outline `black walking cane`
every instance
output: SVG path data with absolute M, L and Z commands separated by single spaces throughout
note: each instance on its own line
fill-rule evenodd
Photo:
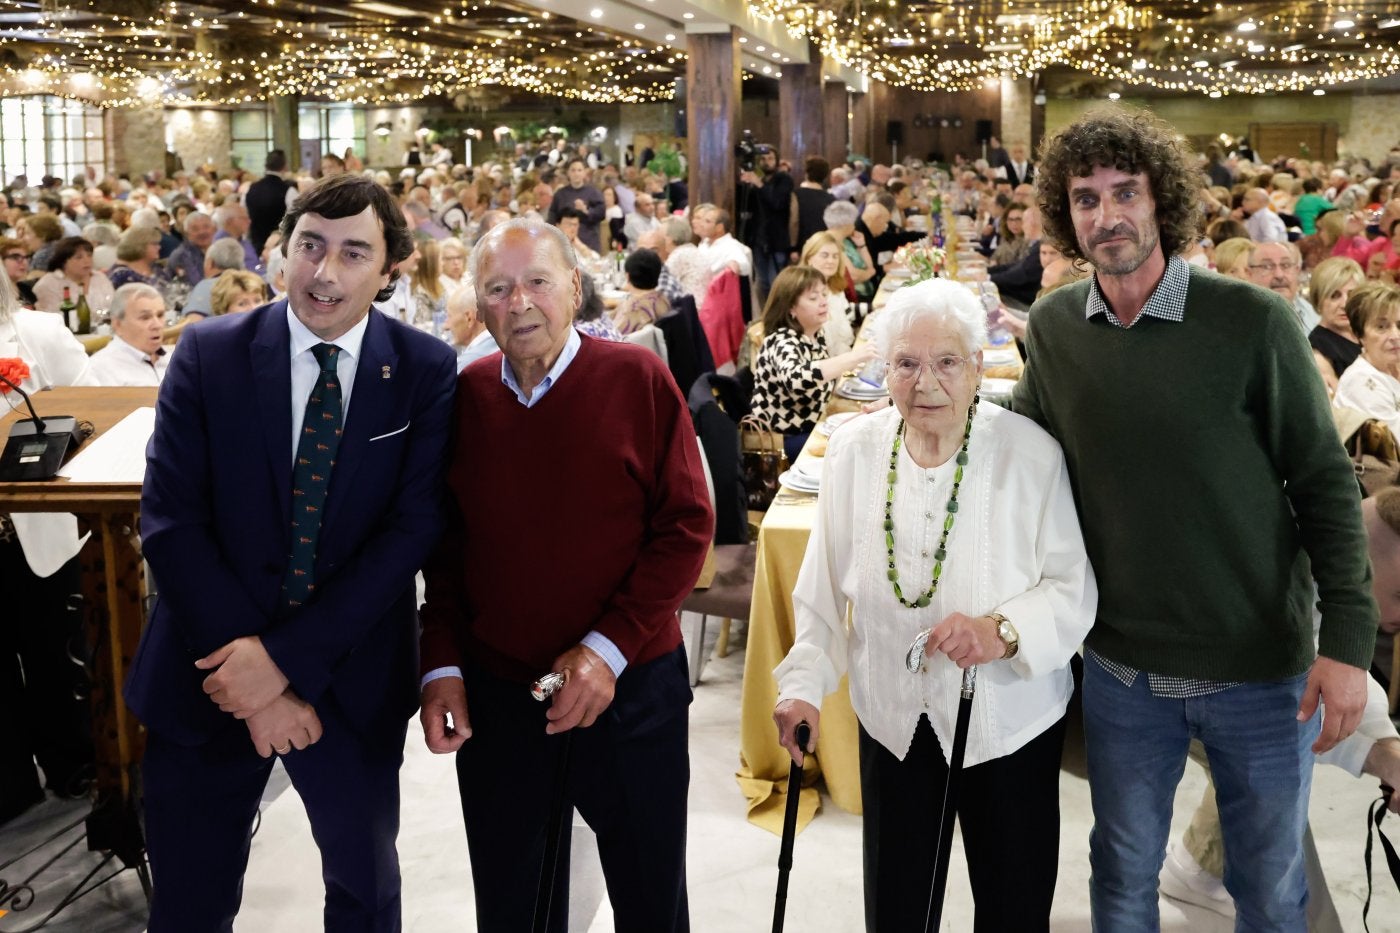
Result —
M 940 925 L 946 887 L 958 793 L 970 721 L 970 716 L 976 685 L 976 666 L 969 666 L 963 673 L 953 746 L 949 761 L 947 780 L 945 785 L 937 849 L 925 928 L 926 933 L 934 933 Z
M 794 761 L 790 768 L 782 838 L 779 857 L 779 874 L 775 902 L 773 933 L 783 933 L 789 876 L 793 862 L 792 858 L 803 774 L 803 766 Z M 795 742 L 803 752 L 804 762 L 810 735 L 810 726 L 804 721 L 797 725 L 795 731 Z
M 551 802 L 545 847 L 537 890 L 532 925 L 533 933 L 548 933 L 561 845 L 561 834 L 571 829 L 565 823 L 567 796 L 567 778 L 572 739 L 575 732 L 571 729 L 564 734 L 555 772 L 555 792 Z M 552 673 L 541 678 L 532 685 L 531 692 L 534 699 L 544 702 L 566 683 L 567 679 L 563 673 Z

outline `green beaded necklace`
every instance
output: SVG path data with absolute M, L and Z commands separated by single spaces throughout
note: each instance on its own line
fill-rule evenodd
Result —
M 956 456 L 957 467 L 954 474 L 951 494 L 946 506 L 946 514 L 939 542 L 934 555 L 931 585 L 913 601 L 907 600 L 902 591 L 895 562 L 894 524 L 892 511 L 897 475 L 897 458 L 904 437 L 905 423 L 903 419 L 899 423 L 892 449 L 887 480 L 888 484 L 884 518 L 884 525 L 888 562 L 887 578 L 891 581 L 895 596 L 904 607 L 921 608 L 928 606 L 938 587 L 947 553 L 946 546 L 958 509 L 958 494 L 968 457 L 968 444 L 979 397 L 975 395 L 968 413 L 962 445 Z

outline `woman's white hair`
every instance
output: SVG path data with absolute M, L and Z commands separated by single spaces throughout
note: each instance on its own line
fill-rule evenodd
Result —
M 895 290 L 881 311 L 873 316 L 869 324 L 871 339 L 883 357 L 888 358 L 895 344 L 917 321 L 927 317 L 943 320 L 953 325 L 961 337 L 964 353 L 970 356 L 980 350 L 986 341 L 987 333 L 986 312 L 978 298 L 962 284 L 946 279 L 935 278 Z

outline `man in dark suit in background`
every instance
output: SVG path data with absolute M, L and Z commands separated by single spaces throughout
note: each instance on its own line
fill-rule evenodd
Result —
M 265 162 L 265 175 L 249 187 L 244 199 L 250 220 L 249 238 L 256 250 L 261 253 L 270 234 L 277 229 L 290 206 L 288 193 L 296 187 L 281 174 L 287 170 L 288 161 L 284 151 L 275 149 L 268 153 Z
M 436 538 L 456 368 L 452 350 L 436 339 L 368 311 L 376 297 L 388 291 L 413 247 L 402 216 L 385 190 L 360 176 L 340 175 L 322 181 L 282 220 L 288 298 L 243 314 L 210 320 L 187 332 L 160 394 L 142 498 L 143 549 L 159 588 L 159 599 L 141 641 L 126 690 L 127 702 L 150 730 L 143 765 L 148 846 L 154 881 L 151 933 L 230 930 L 238 909 L 254 819 L 276 753 L 301 796 L 322 855 L 326 929 L 393 931 L 400 929 L 400 881 L 395 843 L 399 817 L 398 775 L 408 720 L 418 705 L 414 575 Z
M 1005 164 L 1005 177 L 1010 183 L 1013 189 L 1025 183 L 1033 183 L 1035 165 L 1029 160 L 1026 145 L 1018 142 L 1011 146 L 1009 158 Z

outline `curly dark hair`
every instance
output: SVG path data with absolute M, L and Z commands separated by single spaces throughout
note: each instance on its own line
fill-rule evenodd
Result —
M 1132 174 L 1146 173 L 1155 204 L 1161 246 L 1166 257 L 1174 255 L 1198 238 L 1202 220 L 1200 201 L 1201 176 L 1183 140 L 1169 125 L 1149 112 L 1110 107 L 1094 110 L 1045 141 L 1036 173 L 1039 206 L 1045 235 L 1071 261 L 1084 259 L 1073 224 L 1068 196 L 1071 178 L 1088 177 L 1097 167 L 1109 167 Z
M 399 272 L 395 265 L 410 257 L 414 250 L 414 242 L 403 213 L 385 188 L 372 180 L 356 174 L 336 174 L 321 179 L 309 190 L 298 198 L 284 216 L 280 225 L 282 254 L 286 257 L 296 224 L 304 214 L 316 214 L 328 220 L 336 220 L 357 215 L 370 206 L 379 221 L 386 244 L 386 255 L 383 271 L 391 274 L 389 284 L 378 292 L 375 301 L 385 301 L 393 295 Z

